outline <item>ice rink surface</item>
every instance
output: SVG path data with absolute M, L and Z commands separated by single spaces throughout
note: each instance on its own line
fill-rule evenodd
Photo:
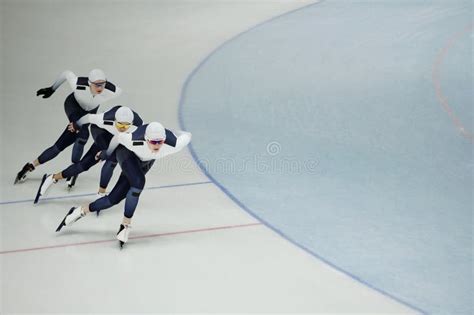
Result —
M 433 314 L 472 314 L 473 281 L 472 277 L 473 135 L 472 1 L 442 1 L 326 1 L 291 13 L 248 31 L 220 47 L 194 71 L 185 88 L 181 113 L 183 125 L 194 132 L 195 140 L 191 145 L 194 155 L 208 174 L 257 218 L 309 252 L 371 285 Z
M 28 313 L 218 313 L 417 314 L 425 310 L 335 268 L 295 245 L 245 211 L 200 169 L 188 150 L 158 162 L 148 175 L 146 185 L 133 220 L 131 238 L 125 249 L 120 251 L 114 237 L 123 216 L 123 203 L 102 213 L 100 217 L 88 216 L 63 232 L 55 233 L 55 229 L 70 207 L 92 201 L 98 185 L 99 165 L 81 175 L 73 191 L 68 192 L 65 183 L 56 184 L 45 199 L 34 206 L 32 201 L 43 173 L 58 172 L 70 164 L 70 149 L 65 151 L 53 161 L 39 167 L 25 183 L 13 186 L 13 178 L 25 162 L 33 160 L 60 135 L 67 122 L 63 109 L 63 102 L 69 91 L 65 85 L 46 101 L 35 97 L 36 89 L 51 85 L 58 74 L 68 69 L 82 76 L 97 66 L 105 71 L 109 79 L 124 90 L 124 94 L 115 101 L 100 108 L 104 111 L 116 103 L 130 106 L 148 122 L 158 120 L 171 129 L 180 129 L 179 106 L 184 85 L 189 76 L 217 47 L 261 23 L 278 20 L 277 16 L 318 9 L 315 1 L 94 1 L 23 1 L 1 0 L 1 93 L 0 218 L 1 314 Z M 215 112 L 204 118 L 211 122 L 220 116 Z M 196 144 L 206 142 L 195 135 Z

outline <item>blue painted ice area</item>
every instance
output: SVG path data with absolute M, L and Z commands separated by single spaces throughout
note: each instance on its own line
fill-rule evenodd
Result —
M 432 314 L 473 314 L 473 143 L 461 134 L 437 97 L 433 75 L 437 58 L 441 50 L 459 33 L 439 65 L 440 85 L 452 111 L 470 134 L 474 132 L 473 97 L 472 28 L 472 1 L 395 1 L 325 1 L 272 20 L 238 36 L 218 49 L 191 75 L 183 92 L 181 115 L 183 127 L 193 133 L 192 148 L 202 167 L 221 185 L 260 218 L 292 240 L 345 271 L 401 301 Z

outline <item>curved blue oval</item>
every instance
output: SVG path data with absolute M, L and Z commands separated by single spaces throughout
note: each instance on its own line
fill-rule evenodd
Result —
M 307 251 L 364 283 L 422 312 L 471 314 L 473 290 L 472 272 L 473 144 L 461 137 L 437 98 L 433 78 L 436 58 L 443 46 L 472 20 L 472 5 L 471 1 L 389 2 L 357 1 L 344 2 L 328 1 L 279 17 L 250 30 L 228 42 L 212 53 L 189 77 L 183 90 L 179 116 L 183 127 L 193 133 L 192 153 L 203 170 L 240 206 Z M 471 35 L 453 46 L 440 71 L 440 79 L 444 93 L 454 100 L 456 113 L 469 130 L 473 130 L 471 89 L 461 88 L 472 85 Z

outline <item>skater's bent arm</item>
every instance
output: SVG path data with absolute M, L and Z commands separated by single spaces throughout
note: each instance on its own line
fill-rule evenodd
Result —
M 103 123 L 103 113 L 99 114 L 87 114 L 77 121 L 76 124 L 79 128 L 80 127 L 85 124 L 90 124 L 99 125 L 102 121 Z
M 111 140 L 107 149 L 106 154 L 107 157 L 111 156 L 114 151 L 118 146 L 120 143 L 120 137 L 124 135 L 120 134 L 116 134 Z
M 77 81 L 77 76 L 71 71 L 67 70 L 63 72 L 62 72 L 52 86 L 52 87 L 54 91 L 56 90 L 67 80 L 72 90 L 75 90 Z
M 173 146 L 165 145 L 160 149 L 156 158 L 162 158 L 168 155 L 176 153 L 183 149 L 186 146 L 190 143 L 192 136 L 192 134 L 188 132 L 182 131 L 178 131 L 173 133 L 178 136 L 177 137 L 176 144 L 173 148 Z
M 178 132 L 174 132 L 177 137 L 177 139 L 175 148 L 178 152 L 180 150 L 189 144 L 191 140 L 192 136 L 193 135 L 189 132 L 181 131 L 176 131 Z

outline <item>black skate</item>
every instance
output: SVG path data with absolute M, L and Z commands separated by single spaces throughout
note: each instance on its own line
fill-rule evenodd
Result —
M 44 175 L 42 179 L 41 183 L 39 187 L 36 195 L 34 200 L 34 204 L 37 204 L 41 195 L 41 189 L 44 183 L 48 176 L 49 175 L 45 174 Z
M 15 179 L 14 184 L 25 181 L 27 176 L 28 171 L 29 172 L 31 172 L 36 169 L 35 168 L 33 164 L 29 163 L 26 163 L 23 167 L 21 171 L 19 172 L 18 173 Z
M 57 232 L 59 232 L 62 228 L 62 227 L 66 225 L 65 223 L 67 216 L 71 215 L 75 209 L 73 206 L 68 212 L 57 228 L 56 231 Z
M 68 190 L 70 191 L 74 186 L 76 182 L 78 175 L 74 175 L 73 177 L 69 177 L 67 178 Z
M 96 200 L 97 200 L 106 196 L 108 195 L 104 192 L 105 193 L 98 192 L 96 196 Z M 96 216 L 98 217 L 100 214 L 101 210 L 100 209 L 96 211 Z

